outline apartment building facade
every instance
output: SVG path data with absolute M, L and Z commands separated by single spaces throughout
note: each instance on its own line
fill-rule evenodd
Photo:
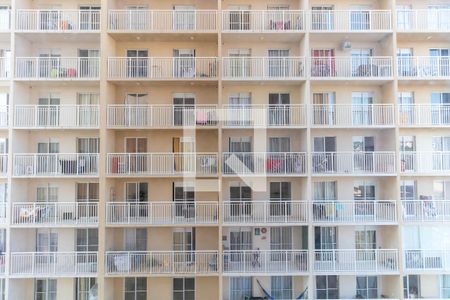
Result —
M 357 1 L 281 0 L 184 0 L 172 1 L 140 0 L 0 0 L 0 299 L 51 300 L 128 300 L 159 299 L 189 300 L 300 299 L 449 299 L 450 293 L 450 1 L 370 0 Z

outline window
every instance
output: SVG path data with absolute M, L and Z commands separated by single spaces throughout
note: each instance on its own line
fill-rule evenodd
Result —
M 445 299 L 449 299 L 450 297 L 450 275 L 442 275 L 441 278 L 441 298 Z
M 236 153 L 247 152 L 251 152 L 252 150 L 252 138 L 250 137 L 230 137 L 229 140 L 229 151 L 232 152 Z
M 6 290 L 6 279 L 2 278 L 1 280 L 0 278 L 0 300 L 6 300 L 5 294 Z
M 292 235 L 292 227 L 270 227 L 270 249 L 276 251 L 272 254 L 271 259 L 273 261 L 285 261 L 290 257 L 286 257 L 285 253 L 276 250 L 291 250 L 293 246 Z M 286 298 L 281 298 L 284 299 Z
M 129 228 L 125 229 L 125 250 L 130 251 L 146 251 L 147 249 L 147 229 L 145 228 Z
M 399 120 L 401 124 L 410 125 L 414 124 L 415 122 L 414 106 L 414 92 L 407 91 L 409 92 L 399 92 L 397 96 L 397 102 L 399 106 Z
M 355 233 L 355 249 L 360 250 L 376 249 L 376 230 L 356 230 Z M 366 254 L 361 252 L 362 256 L 356 256 L 361 259 L 358 260 L 364 260 L 373 258 L 371 251 Z
M 138 277 L 134 278 L 125 278 L 124 281 L 125 285 L 124 294 L 124 300 L 146 300 L 147 298 L 147 278 L 143 277 Z
M 190 218 L 194 218 L 196 213 L 195 210 L 195 192 L 194 183 L 188 182 L 173 182 L 173 200 L 175 203 L 175 215 L 178 217 Z
M 446 180 L 435 180 L 433 183 L 433 194 L 432 199 L 439 200 L 446 200 L 450 199 L 450 181 Z
M 368 299 L 374 299 L 378 298 L 378 286 L 377 277 L 375 276 L 357 276 L 356 279 L 356 292 L 357 298 Z
M 77 202 L 98 202 L 99 200 L 99 184 L 97 183 L 77 183 L 76 186 L 77 191 L 76 192 L 76 196 Z
M 270 216 L 285 216 L 291 214 L 291 182 L 270 182 Z
M 411 29 L 413 22 L 413 16 L 412 9 L 411 5 L 397 5 L 397 28 L 400 30 L 407 30 Z
M 419 275 L 408 275 L 403 277 L 403 284 L 404 298 L 420 298 L 420 279 Z
M 36 233 L 36 251 L 39 252 L 56 252 L 58 249 L 58 233 L 54 232 L 50 229 L 38 229 Z M 46 259 L 46 257 L 42 257 L 42 259 Z
M 195 279 L 193 278 L 174 278 L 173 281 L 173 300 L 195 300 Z
M 351 14 L 350 18 L 351 24 L 351 30 L 369 30 L 371 26 L 371 21 L 370 6 L 353 6 L 351 9 Z
M 363 181 L 361 181 L 357 180 L 359 181 L 354 181 L 354 191 L 353 196 L 354 194 L 354 200 L 359 200 L 363 201 L 370 200 L 370 201 L 375 200 L 375 183 L 370 181 L 361 180 Z
M 98 294 L 97 289 L 98 289 L 97 285 L 97 281 L 96 278 L 76 278 L 76 300 L 85 300 L 96 299 L 96 298 Z
M 414 200 L 418 199 L 417 196 L 417 189 L 416 187 L 417 185 L 416 181 L 412 180 L 402 180 L 400 186 L 400 192 L 401 200 Z
M 36 189 L 36 201 L 39 202 L 57 202 L 58 200 L 58 187 L 50 184 L 49 185 L 43 186 L 38 186 Z
M 149 54 L 148 50 L 142 49 L 129 49 L 126 51 L 127 61 L 127 66 L 128 76 L 133 78 L 138 77 L 147 77 L 148 73 L 148 60 Z
M 431 120 L 433 124 L 450 124 L 450 116 L 449 112 L 450 106 L 450 92 L 431 92 L 431 103 L 432 105 L 431 110 L 432 116 L 432 120 Z
M 373 121 L 372 118 L 373 115 L 372 106 L 374 99 L 373 93 L 369 92 L 352 92 L 352 125 L 371 125 Z
M 269 93 L 269 108 L 268 106 L 269 112 L 269 125 L 286 125 L 290 124 L 290 93 Z
M 339 299 L 339 285 L 338 276 L 334 275 L 329 275 L 331 276 L 316 276 L 316 298 L 319 299 Z
M 314 229 L 315 241 L 315 249 L 317 250 L 321 250 L 336 249 L 337 247 L 337 228 L 335 227 L 315 227 Z M 325 255 L 325 257 L 330 257 L 330 255 Z
M 293 295 L 292 287 L 293 285 L 291 276 L 272 276 L 271 279 L 271 292 L 274 299 L 291 299 L 293 298 L 292 293 Z
M 334 12 L 333 14 L 334 7 L 332 6 L 313 6 L 312 9 L 312 30 L 333 30 L 334 28 Z
M 229 18 L 228 20 L 229 24 L 228 29 L 231 30 L 249 30 L 250 28 L 250 9 L 251 7 L 247 5 L 242 5 L 238 6 L 232 6 L 228 7 L 229 13 Z
M 250 187 L 240 182 L 230 183 L 230 214 L 232 217 L 245 216 L 251 216 L 251 211 L 252 191 Z
M 241 300 L 249 298 L 252 296 L 252 277 L 231 277 L 229 282 L 230 296 L 230 300 Z
M 96 229 L 92 228 L 92 229 L 85 228 L 83 229 L 77 229 L 77 251 L 83 252 L 92 251 L 98 251 L 98 229 Z
M 56 300 L 57 292 L 57 280 L 55 279 L 37 279 L 35 280 L 34 289 L 34 300 Z

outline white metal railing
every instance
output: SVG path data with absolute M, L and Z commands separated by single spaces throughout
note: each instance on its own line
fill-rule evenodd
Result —
M 107 222 L 110 224 L 139 224 L 150 225 L 173 224 L 217 224 L 218 220 L 218 203 L 209 201 L 195 201 L 155 202 L 152 201 L 148 202 L 111 202 L 107 203 Z
M 11 10 L 9 9 L 3 9 L 1 10 L 0 11 L 0 31 L 4 31 L 2 32 L 9 31 L 11 28 Z
M 331 32 L 343 31 L 347 32 L 352 31 L 370 32 L 377 31 L 388 31 L 392 30 L 392 15 L 391 10 L 366 10 L 363 9 L 359 10 L 313 10 L 309 11 L 310 25 L 310 30 L 315 31 L 333 31 Z
M 439 173 L 448 173 L 450 170 L 450 151 L 429 151 L 425 152 L 407 151 L 401 151 L 400 154 L 400 167 L 402 173 L 428 173 L 432 174 Z
M 428 221 L 435 222 L 446 222 L 450 221 L 450 200 L 437 200 L 428 199 L 424 200 L 402 200 L 403 214 L 403 220 L 406 222 L 424 222 Z
M 198 175 L 212 175 L 217 174 L 218 161 L 218 157 L 216 153 L 108 153 L 107 158 L 107 174 L 112 175 L 157 175 L 161 176 L 168 175 L 180 175 L 184 173 L 194 173 Z
M 308 250 L 265 250 L 256 249 L 252 250 L 226 250 L 222 252 L 223 273 L 236 273 L 240 274 L 251 273 L 286 273 L 288 274 L 308 272 Z
M 222 31 L 227 32 L 293 32 L 305 30 L 305 12 L 300 10 L 222 10 Z
M 109 18 L 108 29 L 112 31 L 147 32 L 165 32 L 208 31 L 217 31 L 217 16 L 218 12 L 215 10 L 158 10 L 136 9 L 129 9 L 125 10 L 108 10 Z
M 146 79 L 162 80 L 173 79 L 211 79 L 217 77 L 218 67 L 218 59 L 215 57 L 141 57 L 137 58 L 127 57 L 108 57 L 108 78 L 112 80 L 129 79 L 137 79 L 135 78 Z
M 47 153 L 43 154 L 39 153 L 32 153 L 28 154 L 14 154 L 14 176 L 28 177 L 41 176 L 89 176 L 98 175 L 99 154 L 95 153 Z
M 446 271 L 450 271 L 450 251 L 443 249 L 408 249 L 404 251 L 404 267 L 406 271 L 424 271 L 431 270 L 429 271 L 437 270 Z
M 222 158 L 222 170 L 223 174 L 244 174 L 249 175 L 253 174 L 257 175 L 266 174 L 278 175 L 301 174 L 305 174 L 306 170 L 306 153 L 302 152 L 271 152 L 224 152 Z
M 21 31 L 52 31 L 56 32 L 60 31 L 64 32 L 77 31 L 100 31 L 100 10 L 72 10 L 66 9 L 62 10 L 58 9 L 18 9 L 16 13 L 16 30 Z
M 9 106 L 7 105 L 0 105 L 0 128 L 7 128 L 9 124 Z
M 21 128 L 95 128 L 99 126 L 99 105 L 16 105 L 14 108 L 14 126 Z
M 11 75 L 10 58 L 8 57 L 0 57 L 0 80 L 4 80 L 9 78 Z M 1 13 L 0 14 L 1 17 Z M 0 22 L 1 24 L 1 20 Z M 0 11 L 1 12 L 1 9 Z
M 222 61 L 223 79 L 228 80 L 272 80 L 289 79 L 293 80 L 298 79 L 304 79 L 305 75 L 305 57 L 248 57 L 223 57 Z
M 394 126 L 394 107 L 390 104 L 369 104 L 365 105 L 351 104 L 337 104 L 332 105 L 311 105 L 312 126 L 326 126 L 324 127 L 332 126 L 353 127 L 376 126 Z
M 105 259 L 106 261 L 106 273 L 110 275 L 129 274 L 193 274 L 218 273 L 218 251 L 198 251 L 107 251 Z
M 398 118 L 400 126 L 437 126 L 450 125 L 450 105 L 442 104 L 412 104 L 410 105 L 404 104 L 398 106 Z
M 13 203 L 12 215 L 12 223 L 15 225 L 94 225 L 98 223 L 98 203 L 78 202 L 45 202 L 25 203 Z
M 0 154 L 0 176 L 5 176 L 7 174 L 8 170 L 8 154 Z
M 396 202 L 391 200 L 333 200 L 318 200 L 311 203 L 313 212 L 313 221 L 321 223 L 343 223 L 347 224 L 372 223 L 393 223 L 397 222 L 396 206 Z
M 219 120 L 218 110 L 216 105 L 142 105 L 132 105 L 127 104 L 123 105 L 108 105 L 107 123 L 109 127 L 122 128 L 128 128 L 132 127 L 143 128 L 161 128 L 185 126 L 216 126 Z
M 450 29 L 450 9 L 439 8 L 437 9 L 406 9 L 408 10 L 401 9 L 397 9 L 397 31 L 418 31 L 425 32 L 429 31 L 444 32 L 448 32 Z
M 353 57 L 349 56 L 347 57 L 342 56 L 342 57 L 309 57 L 310 73 L 311 77 L 316 79 L 321 78 L 384 78 L 393 76 L 392 69 L 392 57 L 383 56 L 357 57 Z
M 301 127 L 306 126 L 306 109 L 305 105 L 300 105 L 291 104 L 287 105 L 224 105 L 222 111 L 222 118 L 225 127 L 296 127 L 300 126 Z
M 450 56 L 412 56 L 408 57 L 397 57 L 397 73 L 400 78 L 416 78 L 420 79 L 433 78 L 446 78 L 450 77 Z
M 270 223 L 281 223 L 285 224 L 290 223 L 305 223 L 308 219 L 308 204 L 306 201 L 290 200 L 281 200 L 255 201 L 251 199 L 241 199 L 238 201 L 232 201 L 234 200 L 225 201 L 222 206 L 223 223 L 233 224 L 236 223 L 247 223 L 245 224 L 259 223 L 263 224 Z
M 346 175 L 347 174 L 393 174 L 396 172 L 395 167 L 395 152 L 377 151 L 372 152 L 314 152 L 311 154 L 312 162 L 312 172 L 315 174 L 325 174 L 329 173 Z
M 394 249 L 327 249 L 325 250 L 314 250 L 314 271 L 319 272 L 344 272 L 353 273 L 357 272 L 392 273 L 398 272 L 398 250 Z
M 41 79 L 45 80 L 50 79 L 91 79 L 98 80 L 99 78 L 100 61 L 98 57 L 16 57 L 16 78 L 23 79 Z
M 97 252 L 12 252 L 11 257 L 10 274 L 17 277 L 52 276 L 66 276 L 75 277 L 87 275 L 95 275 L 97 271 Z

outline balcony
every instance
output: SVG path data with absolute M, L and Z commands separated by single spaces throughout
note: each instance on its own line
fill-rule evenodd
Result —
M 402 200 L 403 212 L 403 218 L 404 222 L 450 222 L 450 200 L 429 200 Z
M 151 202 L 111 202 L 107 203 L 107 223 L 110 225 L 143 225 L 147 226 L 152 225 L 175 225 L 190 224 L 194 225 L 209 224 L 218 224 L 218 202 L 206 201 L 201 201 L 183 202 L 179 201 L 173 202 Z
M 441 249 L 432 250 L 424 249 L 409 249 L 404 251 L 404 258 L 405 262 L 404 267 L 406 272 L 422 272 L 431 271 L 432 273 L 436 271 L 442 271 L 446 272 L 450 271 L 450 251 Z
M 6 176 L 8 172 L 8 154 L 0 154 L 0 176 Z
M 224 57 L 222 60 L 223 76 L 223 80 L 233 80 L 244 81 L 265 80 L 269 81 L 276 80 L 305 80 L 305 57 Z
M 218 110 L 216 105 L 139 105 L 109 105 L 108 110 L 107 123 L 109 128 L 122 128 L 126 129 L 133 128 L 146 128 L 161 129 L 183 127 L 196 127 L 203 128 L 216 127 L 219 120 Z
M 450 105 L 442 104 L 414 104 L 410 105 L 400 105 L 398 109 L 399 111 L 399 125 L 403 127 L 433 127 L 450 126 Z
M 237 32 L 260 33 L 267 33 L 300 32 L 305 30 L 305 12 L 300 10 L 222 10 L 222 32 Z
M 11 255 L 10 273 L 12 277 L 30 278 L 37 277 L 85 277 L 96 276 L 97 270 L 97 252 L 13 252 Z
M 190 80 L 216 80 L 218 75 L 218 59 L 215 57 L 194 57 L 190 58 L 176 57 L 142 57 L 138 58 L 126 57 L 108 57 L 108 80 L 179 80 L 183 81 Z
M 223 272 L 227 275 L 231 275 L 235 276 L 246 274 L 278 274 L 289 275 L 303 274 L 308 272 L 308 250 L 256 250 L 227 250 L 223 251 Z
M 297 128 L 306 126 L 306 109 L 305 105 L 226 105 L 223 107 L 222 114 L 224 123 L 223 127 L 236 128 L 250 128 L 254 127 L 271 128 Z
M 397 31 L 402 32 L 440 32 L 447 33 L 450 29 L 450 9 L 438 8 L 440 9 L 419 9 L 414 10 L 410 9 L 404 10 L 397 9 Z
M 396 201 L 386 200 L 369 200 L 365 201 L 357 200 L 348 200 L 324 201 L 319 200 L 312 202 L 313 216 L 313 222 L 328 224 L 342 223 L 342 225 L 375 224 L 394 224 L 397 222 L 396 205 Z
M 387 32 L 392 30 L 392 16 L 390 10 L 324 10 L 326 11 L 318 10 L 313 10 L 309 12 L 310 22 L 310 30 L 313 32 L 361 32 L 365 33 L 378 32 Z
M 217 11 L 213 10 L 149 10 L 143 9 L 133 10 L 129 9 L 127 10 L 109 10 L 109 17 L 108 30 L 112 32 L 132 32 L 155 33 L 169 33 L 190 32 L 195 33 L 200 32 L 217 32 Z
M 28 203 L 13 203 L 12 218 L 12 222 L 13 226 L 36 227 L 56 226 L 61 227 L 70 226 L 96 226 L 98 223 L 98 203 L 78 202 L 46 202 Z
M 450 170 L 450 151 L 417 152 L 415 151 L 404 151 L 400 152 L 401 172 L 403 174 L 421 174 L 434 175 L 438 174 L 443 175 L 447 175 Z
M 218 251 L 108 251 L 106 254 L 106 273 L 111 276 L 138 275 L 160 275 L 165 274 L 169 275 L 178 274 L 214 274 L 218 273 Z
M 72 177 L 70 176 L 87 177 L 98 176 L 99 153 L 52 153 L 48 154 L 34 153 L 29 154 L 14 154 L 14 176 L 21 177 Z
M 109 153 L 107 156 L 107 174 L 115 176 L 182 176 L 188 174 L 200 176 L 215 176 L 217 173 L 218 161 L 218 157 L 216 153 Z
M 394 109 L 393 105 L 387 104 L 370 104 L 366 105 L 346 104 L 340 104 L 336 105 L 312 105 L 311 113 L 312 117 L 312 126 L 328 128 L 331 127 L 354 128 L 367 127 L 394 127 Z
M 62 10 L 56 9 L 18 9 L 16 13 L 16 31 L 23 32 L 61 32 L 65 33 L 74 32 L 100 32 L 100 10 L 72 10 L 66 9 Z
M 268 224 L 305 224 L 308 220 L 308 205 L 306 201 L 290 200 L 278 201 L 280 200 L 255 201 L 251 199 L 243 199 L 239 201 L 226 201 L 222 204 L 223 224 L 261 224 L 265 226 Z
M 99 128 L 99 105 L 16 105 L 14 109 L 14 128 L 35 129 L 64 129 L 68 128 L 75 129 L 80 129 Z
M 439 79 L 450 80 L 450 56 L 416 56 L 414 57 L 397 57 L 397 73 L 400 79 L 410 80 L 417 79 L 422 80 L 435 79 Z
M 376 151 L 372 152 L 312 152 L 312 172 L 316 175 L 372 175 L 393 175 L 396 173 L 395 164 L 395 152 Z
M 288 175 L 301 176 L 306 175 L 306 153 L 300 152 L 277 153 L 263 152 L 256 153 L 250 152 L 224 152 L 223 154 L 222 171 L 224 175 L 264 175 L 275 176 L 279 175 L 284 176 Z
M 392 57 L 370 56 L 372 57 L 345 57 L 313 57 L 309 58 L 310 68 L 310 75 L 312 79 L 319 80 L 325 80 L 329 79 L 336 80 L 348 79 L 367 80 L 391 80 L 393 75 L 392 68 Z
M 325 250 L 314 250 L 314 271 L 318 273 L 348 273 L 352 274 L 356 273 L 363 274 L 394 274 L 398 273 L 398 251 L 394 249 L 329 249 Z
M 27 80 L 99 80 L 100 61 L 98 57 L 18 57 L 16 60 L 16 79 Z

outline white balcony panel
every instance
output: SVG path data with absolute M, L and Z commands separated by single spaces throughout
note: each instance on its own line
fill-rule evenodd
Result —
M 392 57 L 379 57 L 375 56 L 369 57 L 345 57 L 313 57 L 309 58 L 310 74 L 313 79 L 362 79 L 389 79 L 393 77 L 392 66 Z
M 388 152 L 377 151 L 373 152 L 314 152 L 311 154 L 312 162 L 312 170 L 313 174 L 329 174 L 348 175 L 357 174 L 366 175 L 386 175 L 395 174 L 396 171 L 395 166 L 395 152 Z
M 32 154 L 14 154 L 14 176 L 25 177 L 43 177 L 66 176 L 97 176 L 98 172 L 99 154 L 87 153 L 65 153 L 45 154 L 36 153 Z
M 400 153 L 400 163 L 401 173 L 406 174 L 422 173 L 431 175 L 436 174 L 448 174 L 450 171 L 450 151 L 419 152 L 413 151 L 404 151 Z
M 196 32 L 201 31 L 212 32 L 217 31 L 217 18 L 218 12 L 214 10 L 144 10 L 146 9 L 130 10 L 109 10 L 109 20 L 108 27 L 110 31 L 145 32 Z
M 125 176 L 129 175 L 170 176 L 179 176 L 185 174 L 209 175 L 213 175 L 217 174 L 218 160 L 217 154 L 213 153 L 127 153 L 109 153 L 107 156 L 107 175 L 120 175 Z
M 172 127 L 195 126 L 203 127 L 216 126 L 219 120 L 218 110 L 216 105 L 175 106 L 171 105 L 108 105 L 108 111 L 107 122 L 109 127 L 118 128 L 167 128 Z
M 99 105 L 16 105 L 14 109 L 14 127 L 31 129 L 36 128 L 98 128 L 99 124 Z
M 306 223 L 308 219 L 308 203 L 305 201 L 292 200 L 277 201 L 279 200 L 269 201 L 255 201 L 251 199 L 245 199 L 241 201 L 227 201 L 222 204 L 223 224 L 289 224 Z
M 37 80 L 99 80 L 100 60 L 98 57 L 16 57 L 16 79 Z
M 364 274 L 368 273 L 389 274 L 398 272 L 398 251 L 394 249 L 331 249 L 327 250 L 314 250 L 314 271 L 318 273 L 355 273 Z
M 182 224 L 218 224 L 218 202 L 201 201 L 183 202 L 179 201 L 173 202 L 151 202 L 111 202 L 107 203 L 107 220 L 108 224 L 119 224 L 123 225 L 127 224 L 140 225 L 159 225 Z
M 16 12 L 16 31 L 45 32 L 75 32 L 84 31 L 82 32 L 96 31 L 100 31 L 100 10 L 76 10 L 42 9 L 18 9 Z
M 209 274 L 218 272 L 218 251 L 108 251 L 105 258 L 106 262 L 106 274 L 111 275 L 117 275 L 121 276 L 126 275 L 180 274 Z
M 403 218 L 404 222 L 450 222 L 450 200 L 402 200 L 403 212 Z
M 357 200 L 318 201 L 312 202 L 313 214 L 313 221 L 319 223 L 339 223 L 351 225 L 364 223 L 385 224 L 392 224 L 397 222 L 396 211 L 396 202 L 389 200 L 369 200 L 365 201 Z
M 13 252 L 11 255 L 10 275 L 14 277 L 86 277 L 95 276 L 97 272 L 97 252 Z
M 201 80 L 217 78 L 218 65 L 218 61 L 216 57 L 195 57 L 191 58 L 175 57 L 143 57 L 139 58 L 121 57 L 108 57 L 108 79 L 113 80 L 141 79 L 150 80 L 189 80 L 194 79 Z
M 240 106 L 236 105 L 224 105 L 222 112 L 222 118 L 225 127 L 238 128 L 242 127 L 246 128 L 249 127 L 269 127 L 276 128 L 278 127 L 282 128 L 291 127 L 302 127 L 306 126 L 306 109 L 305 105 L 244 105 Z
M 392 15 L 390 10 L 366 10 L 362 9 L 360 10 L 313 10 L 308 12 L 310 23 L 310 30 L 320 32 L 379 32 L 392 31 Z
M 399 126 L 408 127 L 422 127 L 445 126 L 450 126 L 450 105 L 440 104 L 414 104 L 412 105 L 399 105 L 398 109 L 399 119 Z
M 442 272 L 446 272 L 450 271 L 450 251 L 443 249 L 408 249 L 404 251 L 404 265 L 405 271 L 410 272 L 416 272 L 431 271 L 432 273 L 438 271 Z
M 224 152 L 222 158 L 222 172 L 226 175 L 232 175 L 236 174 L 243 175 L 303 175 L 306 173 L 306 153 L 300 152 L 277 153 L 261 152 L 257 153 L 249 152 Z
M 312 105 L 311 109 L 312 121 L 312 126 L 327 127 L 357 127 L 355 128 L 364 127 L 394 127 L 394 109 L 393 105 L 387 104 L 358 105 L 354 104 L 339 104 L 337 105 Z
M 303 31 L 305 28 L 305 12 L 298 10 L 222 10 L 222 32 L 274 32 L 278 33 L 283 32 L 294 32 Z
M 450 79 L 450 56 L 412 56 L 410 57 L 397 57 L 397 73 L 400 79 Z
M 305 57 L 223 57 L 222 62 L 223 73 L 222 75 L 224 80 L 301 80 L 305 79 Z
M 77 225 L 81 226 L 94 225 L 98 224 L 98 203 L 78 202 L 38 202 L 36 203 L 13 203 L 12 218 L 12 222 L 14 225 L 27 226 L 73 226 Z
M 233 274 L 300 274 L 308 272 L 308 250 L 256 250 L 240 250 L 242 251 L 227 250 L 223 251 L 222 257 L 223 261 L 223 272 Z
M 439 8 L 437 9 L 406 9 L 408 10 L 401 9 L 397 9 L 397 31 L 402 32 L 446 32 L 446 33 L 450 31 L 450 9 Z

